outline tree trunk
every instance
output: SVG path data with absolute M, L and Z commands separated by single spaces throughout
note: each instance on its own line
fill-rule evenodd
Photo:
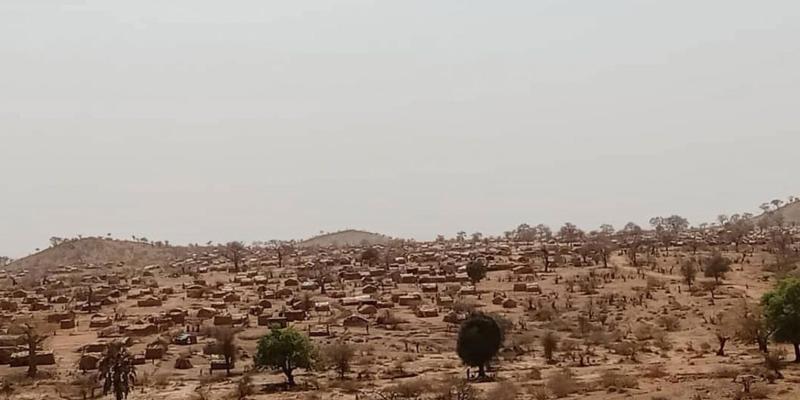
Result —
M 287 382 L 289 386 L 295 386 L 295 382 L 294 377 L 292 371 L 287 371 L 286 374 L 287 378 Z
M 795 355 L 795 363 L 800 363 L 800 343 L 793 343 L 794 347 Z
M 29 346 L 28 359 L 28 367 L 27 376 L 31 378 L 35 377 L 37 372 L 36 357 L 36 353 L 35 344 Z
M 769 353 L 768 352 L 768 339 L 766 338 L 757 338 L 756 340 L 758 345 L 759 351 L 765 354 Z
M 485 378 L 486 377 L 485 370 L 485 364 L 484 366 L 483 364 L 479 366 L 478 376 L 481 378 Z
M 716 354 L 718 356 L 725 356 L 724 349 L 725 346 L 727 341 L 728 341 L 728 338 L 718 338 L 720 346 Z

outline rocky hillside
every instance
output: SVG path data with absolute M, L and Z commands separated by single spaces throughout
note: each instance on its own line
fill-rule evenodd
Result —
M 183 257 L 192 252 L 196 252 L 200 250 L 176 246 L 162 246 L 158 247 L 147 243 L 97 238 L 85 238 L 77 240 L 68 241 L 13 262 L 6 269 L 11 270 L 26 269 L 31 270 L 48 269 L 60 266 L 90 264 L 118 263 L 122 262 L 126 265 L 137 267 L 155 264 L 164 264 Z

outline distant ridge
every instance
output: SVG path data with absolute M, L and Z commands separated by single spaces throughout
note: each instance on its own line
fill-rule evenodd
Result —
M 338 246 L 357 246 L 366 243 L 369 245 L 388 244 L 393 238 L 385 235 L 359 230 L 349 229 L 336 232 L 319 235 L 299 243 L 299 246 L 304 247 L 321 246 L 319 247 Z
M 784 205 L 776 210 L 765 213 L 760 215 L 755 218 L 756 222 L 761 219 L 768 215 L 772 215 L 779 214 L 783 216 L 785 225 L 789 225 L 800 224 L 800 201 L 797 201 Z
M 99 265 L 110 262 L 115 264 L 121 262 L 127 266 L 140 267 L 155 264 L 164 264 L 183 257 L 193 252 L 203 251 L 199 249 L 179 246 L 157 246 L 146 243 L 122 240 L 116 240 L 92 237 L 67 241 L 13 262 L 5 268 L 11 270 L 26 269 L 30 271 L 46 271 L 60 266 L 94 264 Z

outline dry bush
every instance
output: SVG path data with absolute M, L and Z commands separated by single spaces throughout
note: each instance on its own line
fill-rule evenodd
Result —
M 733 367 L 725 366 L 717 367 L 712 375 L 717 378 L 732 379 L 736 377 L 740 374 L 740 370 Z
M 644 341 L 652 339 L 654 334 L 654 329 L 652 325 L 647 324 L 643 323 L 638 325 L 634 328 L 633 333 L 637 340 Z
M 660 378 L 668 375 L 668 374 L 663 364 L 652 364 L 646 368 L 645 372 L 643 376 L 650 378 Z
M 331 383 L 331 387 L 341 389 L 344 393 L 353 394 L 358 393 L 362 389 L 364 385 L 363 381 L 359 380 L 338 380 Z
M 564 368 L 548 378 L 547 383 L 547 387 L 553 395 L 557 398 L 565 397 L 578 391 L 578 382 L 574 379 L 574 375 L 568 368 Z
M 531 388 L 530 387 L 529 392 L 533 400 L 549 400 L 549 394 L 547 390 L 543 387 L 536 386 Z
M 432 388 L 432 384 L 428 380 L 417 378 L 418 379 L 408 380 L 389 387 L 384 390 L 389 396 L 389 398 L 414 399 L 418 398 L 424 394 L 430 392 Z
M 552 363 L 553 361 L 554 352 L 558 349 L 559 339 L 555 333 L 551 332 L 547 332 L 542 338 L 541 340 L 545 358 L 549 362 L 547 363 Z
M 435 394 L 434 399 L 439 400 L 478 400 L 478 393 L 472 385 L 467 381 L 451 377 L 442 382 L 438 387 Z
M 500 382 L 492 389 L 487 393 L 487 399 L 498 400 L 513 400 L 517 398 L 519 391 L 516 385 L 512 382 L 508 381 L 503 381 L 505 382 Z
M 606 389 L 613 388 L 621 389 L 626 388 L 634 388 L 638 386 L 638 382 L 635 376 L 629 375 L 624 375 L 614 370 L 606 370 L 601 374 L 599 383 L 601 387 Z
M 153 376 L 152 383 L 153 386 L 158 388 L 162 388 L 166 387 L 169 383 L 169 374 L 167 373 L 158 373 Z
M 252 377 L 249 373 L 245 373 L 238 382 L 235 389 L 235 395 L 238 400 L 244 400 L 255 392 L 252 384 Z
M 540 370 L 539 369 L 535 367 L 528 371 L 528 372 L 525 377 L 529 380 L 540 380 L 542 379 L 542 375 Z
M 334 369 L 339 375 L 340 379 L 344 379 L 346 373 L 350 371 L 351 363 L 355 355 L 356 351 L 355 347 L 343 341 L 339 341 L 335 343 L 327 346 L 323 349 L 323 356 L 326 366 Z
M 665 315 L 659 318 L 659 324 L 668 332 L 672 332 L 677 331 L 680 327 L 680 319 L 672 315 Z

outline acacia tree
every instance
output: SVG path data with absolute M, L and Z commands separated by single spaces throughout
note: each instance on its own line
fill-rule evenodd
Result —
M 685 283 L 690 287 L 692 286 L 696 279 L 697 272 L 696 260 L 692 259 L 688 259 L 682 263 L 680 271 Z
M 643 242 L 643 232 L 642 228 L 633 222 L 629 222 L 623 229 L 622 233 L 625 238 L 627 246 L 628 256 L 631 261 L 631 263 L 634 267 L 638 267 L 637 253 Z
M 226 366 L 226 374 L 230 377 L 230 371 L 236 360 L 237 348 L 235 335 L 237 333 L 232 329 L 228 327 L 222 327 L 214 329 L 214 337 L 217 351 L 223 356 Z
M 768 342 L 774 331 L 774 327 L 769 324 L 765 317 L 763 308 L 759 304 L 753 305 L 749 304 L 745 299 L 741 307 L 737 307 L 735 319 L 737 325 L 735 334 L 735 338 L 740 341 L 746 343 L 757 343 L 759 350 L 763 353 L 768 353 Z
M 26 345 L 28 354 L 28 367 L 27 376 L 31 378 L 35 378 L 37 371 L 37 352 L 40 345 L 46 340 L 48 336 L 41 333 L 39 328 L 33 325 L 27 323 L 22 326 L 22 333 L 25 345 Z
M 238 273 L 240 265 L 244 257 L 245 247 L 241 242 L 237 241 L 233 241 L 226 244 L 225 250 L 223 255 L 234 264 L 234 271 Z
M 484 279 L 487 273 L 487 268 L 484 261 L 480 259 L 476 259 L 469 262 L 466 267 L 466 271 L 469 278 L 473 285 L 477 287 L 477 283 Z
M 337 342 L 326 347 L 323 352 L 325 360 L 328 364 L 336 370 L 339 375 L 340 379 L 344 379 L 345 375 L 350 369 L 350 365 L 352 360 L 355 355 L 355 348 L 351 345 L 343 341 L 337 341 Z
M 291 327 L 280 329 L 272 329 L 270 333 L 261 338 L 259 341 L 254 361 L 257 368 L 268 368 L 278 370 L 285 374 L 288 386 L 294 386 L 295 382 L 293 372 L 296 368 L 311 368 L 316 358 L 316 352 L 314 347 L 309 338 Z
M 126 348 L 122 343 L 116 342 L 112 342 L 108 347 L 104 355 L 98 364 L 98 379 L 104 381 L 103 386 L 104 396 L 109 393 L 113 393 L 116 400 L 124 400 L 132 390 L 135 383 L 136 376 L 136 372 L 132 356 L 128 353 Z
M 705 260 L 704 275 L 707 277 L 712 277 L 715 279 L 715 283 L 719 284 L 721 279 L 724 279 L 726 273 L 731 270 L 731 260 L 723 256 L 718 251 L 709 258 Z
M 290 242 L 283 241 L 279 240 L 271 240 L 267 242 L 267 247 L 276 253 L 278 260 L 278 267 L 282 269 L 285 264 L 285 259 L 287 255 L 291 254 L 294 248 Z
M 764 314 L 768 325 L 774 327 L 774 336 L 777 341 L 793 344 L 795 354 L 795 362 L 800 364 L 800 278 L 794 277 L 790 277 L 779 282 L 775 289 L 765 294 L 762 298 L 762 305 L 764 309 Z
M 478 374 L 479 378 L 486 378 L 486 366 L 498 352 L 504 339 L 502 330 L 494 318 L 484 314 L 478 313 L 473 313 L 462 324 L 458 335 L 456 351 L 458 355 L 465 364 L 472 367 L 478 367 Z

